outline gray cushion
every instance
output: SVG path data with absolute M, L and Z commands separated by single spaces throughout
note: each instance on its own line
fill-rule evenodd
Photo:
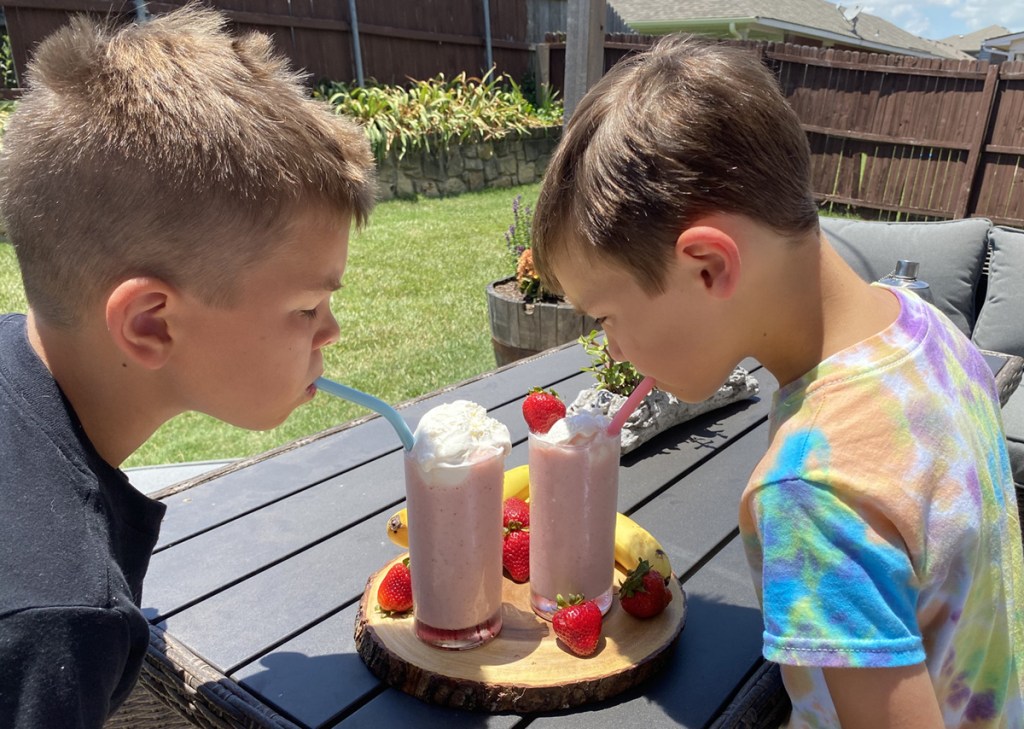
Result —
M 1024 485 L 1024 388 L 1018 388 L 1009 399 L 1002 410 L 1004 428 L 1014 479 L 1017 484 Z
M 973 340 L 980 348 L 1024 356 L 1024 231 L 1012 228 L 994 227 L 990 232 L 992 256 L 985 299 L 974 330 Z
M 904 222 L 892 223 L 821 217 L 822 230 L 836 250 L 861 277 L 873 282 L 892 272 L 898 259 L 919 261 L 919 278 L 930 285 L 935 305 L 965 334 L 970 335 L 976 319 L 976 288 L 981 275 L 988 244 L 987 235 L 992 222 L 982 218 L 920 223 Z

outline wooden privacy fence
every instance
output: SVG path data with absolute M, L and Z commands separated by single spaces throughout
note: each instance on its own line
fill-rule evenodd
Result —
M 980 61 L 959 61 L 841 51 L 786 44 L 736 43 L 757 52 L 775 72 L 786 97 L 798 115 L 811 143 L 814 195 L 824 206 L 846 208 L 867 218 L 929 220 L 981 216 L 1000 224 L 1024 227 L 1024 61 L 993 65 Z M 624 56 L 650 46 L 650 36 L 610 36 L 605 48 L 605 69 Z M 553 84 L 564 76 L 564 39 L 549 35 L 544 50 Z
M 528 19 L 534 0 L 415 0 L 204 0 L 207 5 L 224 11 L 238 31 L 256 30 L 272 35 L 279 50 L 290 57 L 295 67 L 305 69 L 316 80 L 350 81 L 358 78 L 357 64 L 366 78 L 385 83 L 405 83 L 409 79 L 427 79 L 442 73 L 449 78 L 463 71 L 479 76 L 488 69 L 488 50 L 497 69 L 519 80 L 527 73 L 532 56 L 531 45 L 526 41 Z M 71 14 L 85 13 L 126 22 L 137 16 L 134 0 L 2 0 L 19 79 L 33 47 L 44 37 L 66 23 Z M 186 4 L 186 0 L 147 0 L 148 13 L 160 14 Z M 349 10 L 356 8 L 355 23 Z
M 955 61 L 834 51 L 784 45 L 766 47 L 763 52 L 780 79 L 781 86 L 807 132 L 813 154 L 813 186 L 822 202 L 875 211 L 883 217 L 901 214 L 922 220 L 982 216 L 1001 224 L 1024 226 L 1024 61 L 997 65 L 976 61 Z

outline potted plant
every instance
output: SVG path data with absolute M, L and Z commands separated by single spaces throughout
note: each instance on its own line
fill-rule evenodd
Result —
M 561 297 L 545 289 L 533 266 L 531 243 L 533 208 L 524 202 L 520 194 L 512 200 L 512 221 L 504 235 L 504 242 L 514 271 L 513 275 L 490 283 L 486 289 L 493 348 L 498 365 L 503 365 L 571 341 L 598 327 L 596 319 L 580 314 Z
M 706 400 L 698 403 L 682 402 L 672 395 L 657 388 L 653 389 L 627 419 L 621 431 L 621 452 L 625 455 L 662 431 L 712 410 L 756 395 L 760 389 L 757 380 L 741 367 L 737 367 L 718 391 Z M 597 385 L 582 391 L 570 405 L 567 411 L 597 410 L 611 417 L 624 403 L 643 378 L 629 362 L 616 361 L 609 354 L 606 341 L 598 339 L 599 332 L 595 330 L 579 339 L 584 349 L 592 358 L 592 365 L 583 369 L 593 373 Z

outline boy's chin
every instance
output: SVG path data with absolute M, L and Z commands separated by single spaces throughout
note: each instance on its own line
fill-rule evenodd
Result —
M 696 404 L 705 401 L 716 393 L 724 383 L 724 378 L 720 383 L 711 385 L 700 385 L 696 383 L 690 383 L 680 386 L 658 383 L 658 388 L 674 396 L 683 403 Z
M 238 428 L 251 431 L 269 431 L 279 426 L 285 422 L 291 413 L 291 410 L 283 414 L 266 414 L 252 413 L 237 417 L 227 418 L 217 418 L 231 425 Z

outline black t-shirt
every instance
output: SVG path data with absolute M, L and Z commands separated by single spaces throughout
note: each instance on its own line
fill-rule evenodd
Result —
M 93 448 L 69 402 L 28 342 L 24 315 L 0 316 L 0 727 L 7 729 L 101 727 L 110 713 L 124 701 L 137 679 L 149 640 L 148 625 L 140 610 L 142 584 L 157 537 L 165 506 L 133 489 L 123 472 L 106 463 Z

